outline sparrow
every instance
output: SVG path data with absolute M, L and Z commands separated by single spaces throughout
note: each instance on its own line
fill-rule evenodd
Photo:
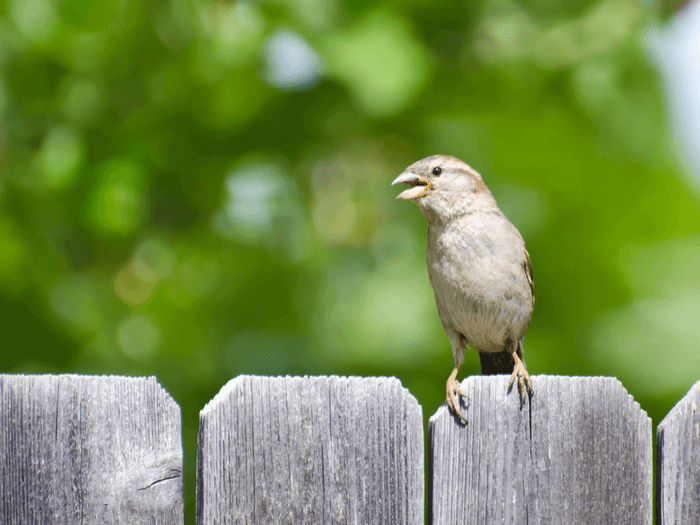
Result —
M 534 303 L 534 286 L 530 259 L 522 236 L 500 209 L 479 173 L 463 161 L 451 156 L 434 155 L 415 162 L 394 179 L 391 185 L 407 184 L 411 187 L 401 192 L 396 199 L 414 201 L 428 220 L 427 268 L 441 322 L 452 347 L 454 369 L 447 379 L 446 396 L 448 407 L 465 425 L 468 420 L 461 414 L 457 395 L 467 397 L 456 378 L 468 344 L 479 352 L 482 374 L 511 373 L 508 388 L 509 392 L 517 378 L 521 409 L 528 393 L 533 394 L 532 384 L 523 359 L 523 339 L 531 320 Z

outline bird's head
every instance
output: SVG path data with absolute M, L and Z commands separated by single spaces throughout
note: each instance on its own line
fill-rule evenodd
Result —
M 395 197 L 399 200 L 414 200 L 429 220 L 435 218 L 444 220 L 465 213 L 479 204 L 490 205 L 494 202 L 490 192 L 484 183 L 479 173 L 462 161 L 454 157 L 443 155 L 434 155 L 416 162 L 408 167 L 391 184 L 405 183 L 412 186 Z

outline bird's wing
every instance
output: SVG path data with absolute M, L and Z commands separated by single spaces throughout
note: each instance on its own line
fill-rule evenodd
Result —
M 523 268 L 525 272 L 531 291 L 532 295 L 532 301 L 534 305 L 534 283 L 530 258 L 526 249 L 525 251 L 525 260 L 523 263 Z

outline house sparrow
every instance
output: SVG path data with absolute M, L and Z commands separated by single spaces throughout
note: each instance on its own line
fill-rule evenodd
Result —
M 524 335 L 530 323 L 534 302 L 534 287 L 530 259 L 521 235 L 500 209 L 479 173 L 462 161 L 452 156 L 434 155 L 423 159 L 411 165 L 393 181 L 392 185 L 406 183 L 412 187 L 398 194 L 397 200 L 414 200 L 428 221 L 427 267 L 440 318 L 451 345 L 455 366 L 447 381 L 447 404 L 454 414 L 466 422 L 460 411 L 456 394 L 465 397 L 456 378 L 459 368 L 463 364 L 465 347 L 469 345 L 479 350 L 482 374 L 510 373 L 509 392 L 517 377 L 521 408 L 525 402 L 526 389 L 533 395 L 531 382 L 522 357 Z

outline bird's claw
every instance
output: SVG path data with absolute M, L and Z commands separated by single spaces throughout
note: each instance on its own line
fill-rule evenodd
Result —
M 456 416 L 461 420 L 463 424 L 467 424 L 467 419 L 462 414 L 459 407 L 459 401 L 455 393 L 462 397 L 467 398 L 467 395 L 461 390 L 460 383 L 455 379 L 448 379 L 447 384 L 447 402 L 448 406 L 455 416 Z
M 508 387 L 509 391 L 517 377 L 518 388 L 520 399 L 520 409 L 524 405 L 526 398 L 526 385 L 527 387 L 527 392 L 530 396 L 534 394 L 534 392 L 530 378 L 524 364 L 521 360 L 517 359 L 512 373 L 509 380 Z

